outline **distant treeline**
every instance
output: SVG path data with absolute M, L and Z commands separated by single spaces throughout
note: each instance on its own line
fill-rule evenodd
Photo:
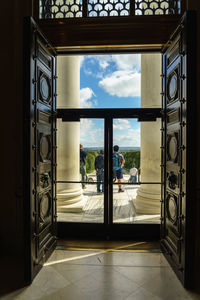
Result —
M 137 169 L 138 168 L 139 170 L 140 164 L 140 151 L 138 150 L 129 150 L 131 151 L 119 152 L 124 155 L 125 160 L 125 164 L 123 168 L 128 171 L 132 168 L 132 164 L 134 163 Z M 86 172 L 89 173 L 93 172 L 95 170 L 94 166 L 95 158 L 99 153 L 96 151 L 86 151 L 87 154 L 86 159 Z

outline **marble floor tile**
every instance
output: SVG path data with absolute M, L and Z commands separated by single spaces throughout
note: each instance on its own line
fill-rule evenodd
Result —
M 63 263 L 59 263 L 61 264 L 56 264 L 52 266 L 58 272 L 64 277 L 72 283 L 76 283 L 81 279 L 91 274 L 95 271 L 96 267 L 97 266 L 83 265 L 71 265 Z
M 65 288 L 61 289 L 55 293 L 51 294 L 50 296 L 48 295 L 43 296 L 40 300 L 80 300 L 88 300 L 88 295 L 83 293 L 83 291 L 79 290 L 77 287 L 77 285 L 71 284 L 71 285 Z
M 153 294 L 148 291 L 147 291 L 141 287 L 141 288 L 138 289 L 128 296 L 125 300 L 147 300 L 145 299 L 150 300 L 162 300 L 162 298 L 157 296 Z M 175 300 L 174 298 L 173 300 Z
M 56 250 L 45 264 L 45 265 L 50 266 L 61 263 L 77 265 L 75 264 L 85 264 L 98 265 L 101 263 L 98 258 L 98 255 L 105 252 L 102 250 L 98 250 L 92 251 L 94 250 L 88 251 L 70 251 L 60 250 Z
M 181 300 L 190 299 L 194 299 L 195 296 L 191 293 L 185 289 L 183 287 L 180 281 L 179 281 L 174 273 L 170 267 L 166 268 L 160 268 L 158 274 L 142 285 L 143 288 L 151 293 L 164 300 L 171 299 Z M 199 298 L 200 300 L 200 294 L 199 296 L 198 300 Z
M 121 274 L 122 274 L 130 280 L 136 283 L 140 286 L 141 286 L 145 285 L 148 281 L 157 277 L 160 273 L 160 266 L 158 267 L 135 267 L 115 266 L 115 269 Z M 170 268 L 165 266 L 161 268 Z
M 98 255 L 98 258 L 103 265 L 124 266 L 133 266 L 137 267 L 142 266 L 140 267 L 153 266 L 151 267 L 160 266 L 168 266 L 168 264 L 162 253 L 142 253 L 134 252 L 136 253 L 128 252 L 128 251 L 123 256 L 121 252 L 108 252 L 102 253 Z
M 113 268 L 105 266 L 101 267 L 94 267 L 94 272 L 91 274 L 80 280 L 76 283 L 77 287 L 83 291 L 83 293 L 88 295 L 88 299 L 111 299 L 109 298 L 115 299 L 115 298 L 119 299 L 123 299 L 129 295 L 130 293 L 139 288 L 139 286 L 135 283 L 125 277 Z
M 97 250 L 83 251 L 55 250 L 45 265 L 36 277 L 31 285 L 0 298 L 3 300 L 9 300 L 13 299 L 22 300 L 95 300 L 161 300 L 196 300 L 200 299 L 200 295 L 197 295 L 183 288 L 180 282 L 161 253 L 140 253 L 132 251 L 128 252 L 110 252 L 105 249 L 101 251 Z
M 51 294 L 57 291 L 58 290 L 63 288 L 69 285 L 70 283 L 70 281 L 59 273 L 56 269 L 51 266 L 44 266 L 42 269 L 33 281 L 32 285 L 37 289 L 39 288 L 41 290 L 46 294 Z
M 146 252 L 142 253 L 134 252 L 134 257 L 132 252 L 126 251 L 126 255 L 122 255 L 120 251 L 99 250 L 81 251 L 74 251 L 56 250 L 45 265 L 52 265 L 60 263 L 63 263 L 76 265 L 85 264 L 92 265 L 96 265 L 131 266 L 139 267 L 140 266 L 153 266 L 151 267 L 160 266 L 168 266 L 168 264 L 162 253 L 148 253 Z

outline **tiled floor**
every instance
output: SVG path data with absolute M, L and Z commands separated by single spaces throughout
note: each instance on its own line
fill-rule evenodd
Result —
M 137 194 L 138 185 L 124 185 L 123 188 L 126 191 L 123 193 L 118 193 L 118 185 L 113 185 L 113 218 L 114 222 L 119 223 L 160 223 L 160 215 L 146 215 L 136 214 L 133 204 L 133 199 L 135 199 Z M 76 222 L 103 223 L 104 205 L 104 197 L 103 193 L 97 193 L 96 184 L 87 184 L 85 190 L 83 190 L 83 195 L 85 200 L 82 211 L 62 213 L 58 213 L 58 221 Z M 126 182 L 128 182 L 129 176 L 124 174 L 124 178 L 126 175 Z M 93 180 L 96 180 L 95 175 Z
M 81 251 L 78 249 L 75 251 L 55 250 L 48 261 L 29 287 L 17 291 L 2 298 L 3 300 L 15 299 L 24 300 L 45 299 L 54 300 L 116 300 L 121 299 L 132 300 L 155 300 L 164 299 L 169 300 L 200 299 L 200 295 L 196 295 L 184 289 L 179 281 L 176 277 L 162 254 L 158 251 L 153 253 L 151 252 L 129 251 L 110 249 L 94 249 Z

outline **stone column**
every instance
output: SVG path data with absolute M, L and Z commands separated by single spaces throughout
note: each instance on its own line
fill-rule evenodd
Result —
M 57 124 L 58 129 L 57 134 L 57 180 L 64 181 L 79 181 L 80 179 L 80 122 L 63 122 L 59 118 Z M 76 108 L 80 107 L 80 60 L 79 56 L 58 56 L 57 60 L 58 80 L 58 84 L 57 88 L 58 92 L 57 105 L 58 108 Z M 80 184 L 76 183 L 57 184 L 57 206 L 58 212 L 80 211 L 82 208 L 82 189 Z
M 160 166 L 161 162 L 161 150 L 160 152 L 161 134 L 160 130 L 162 121 L 158 120 L 155 122 L 145 122 L 141 123 L 141 159 L 140 163 L 141 171 L 141 182 L 161 182 L 161 170 Z M 141 108 L 157 108 L 161 107 L 161 76 L 160 78 L 161 70 L 161 54 L 145 54 L 141 56 Z M 145 184 L 140 186 L 137 192 L 137 196 L 134 201 L 134 205 L 136 209 L 136 213 L 147 214 L 160 214 L 161 185 L 151 184 Z

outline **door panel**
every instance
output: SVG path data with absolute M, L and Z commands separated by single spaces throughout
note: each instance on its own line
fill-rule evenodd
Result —
M 25 80 L 28 84 L 26 91 L 25 102 L 25 115 L 26 121 L 25 138 L 25 142 L 29 150 L 26 154 L 26 165 L 29 171 L 26 180 L 28 200 L 30 202 L 28 206 L 27 220 L 30 225 L 27 229 L 27 237 L 30 242 L 30 256 L 28 270 L 28 274 L 29 282 L 33 279 L 53 250 L 56 244 L 56 192 L 55 188 L 56 172 L 56 125 L 55 114 L 56 104 L 55 83 L 56 75 L 55 77 L 56 63 L 55 54 L 46 41 L 31 18 L 25 20 L 25 75 Z
M 190 192 L 192 183 L 191 176 L 194 165 L 194 160 L 192 160 L 192 152 L 188 151 L 189 147 L 194 147 L 194 139 L 191 125 L 194 121 L 194 116 L 192 113 L 195 103 L 195 98 L 190 99 L 191 90 L 196 88 L 194 82 L 190 84 L 194 74 L 188 70 L 195 66 L 195 56 L 191 56 L 192 46 L 193 41 L 188 38 L 188 33 L 193 29 L 195 17 L 192 13 L 188 13 L 183 18 L 180 25 L 170 40 L 170 46 L 165 48 L 163 56 L 163 73 L 162 77 L 163 99 L 163 108 L 165 112 L 165 116 L 162 126 L 162 166 L 163 164 L 162 179 L 164 183 L 162 190 L 161 244 L 165 251 L 165 255 L 174 269 L 178 276 L 185 286 L 190 286 L 191 274 L 191 265 L 185 263 L 191 254 L 187 249 L 191 247 L 193 238 L 190 234 L 192 226 L 190 211 L 192 203 Z
M 117 152 L 123 155 L 125 163 L 121 166 L 120 159 L 120 155 L 115 168 L 113 165 L 113 182 L 112 187 L 113 195 L 113 223 L 130 224 L 154 224 L 160 224 L 160 207 L 157 208 L 151 200 L 155 196 L 159 205 L 160 203 L 161 179 L 161 160 L 160 156 L 161 136 L 160 128 L 161 124 L 161 120 L 159 119 L 151 121 L 140 121 L 135 118 L 113 118 L 113 141 L 112 145 L 119 145 L 119 151 Z M 143 200 L 143 209 L 138 207 Z M 123 192 L 120 192 L 119 188 L 121 188 Z
M 58 159 L 57 164 L 57 200 L 58 222 L 89 223 L 104 223 L 104 167 L 104 140 L 105 128 L 104 119 L 100 118 L 79 118 L 79 120 L 62 122 L 61 120 L 57 119 L 57 142 L 58 148 L 57 155 Z M 85 165 L 81 159 L 80 150 L 80 144 L 83 144 L 83 150 L 86 154 Z M 65 137 L 65 141 L 63 141 L 63 137 Z M 102 155 L 99 157 L 101 151 Z

